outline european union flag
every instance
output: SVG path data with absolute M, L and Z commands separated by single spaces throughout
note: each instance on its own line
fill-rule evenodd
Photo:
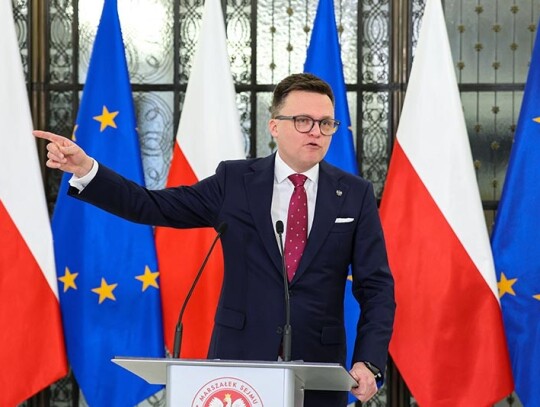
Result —
M 335 118 L 341 122 L 337 132 L 333 136 L 331 144 L 325 158 L 328 162 L 348 172 L 358 174 L 358 169 L 351 129 L 351 122 L 349 113 L 340 47 L 336 25 L 333 0 L 320 0 L 318 6 L 304 68 L 304 72 L 313 74 L 329 83 L 333 91 L 335 99 Z
M 540 406 L 540 251 L 538 245 L 540 241 L 540 218 L 539 214 L 540 190 L 540 97 L 540 32 L 537 33 L 514 141 L 492 237 L 492 245 L 504 322 L 512 365 L 516 391 L 524 406 Z
M 325 158 L 328 162 L 348 172 L 358 174 L 358 170 L 351 129 L 351 123 L 346 95 L 346 90 L 339 42 L 335 19 L 334 5 L 332 0 L 320 0 L 318 6 L 311 38 L 304 67 L 304 72 L 314 74 L 329 83 L 333 91 L 335 100 L 335 118 L 341 122 L 337 132 L 333 136 L 329 149 Z M 359 306 L 352 293 L 351 282 L 351 276 L 349 276 L 345 297 L 345 321 L 347 341 L 347 358 L 349 370 L 353 354 L 359 316 Z M 356 400 L 355 396 L 350 395 L 350 402 Z
M 90 406 L 132 406 L 160 390 L 161 386 L 151 385 L 110 361 L 116 356 L 162 357 L 164 352 L 157 264 L 152 227 L 131 223 L 66 195 L 69 176 L 65 175 L 62 180 L 53 218 L 53 229 L 61 305 L 68 356 L 76 379 L 87 401 Z M 139 184 L 145 183 L 136 126 L 136 120 L 116 0 L 105 0 L 104 6 L 95 41 L 73 138 L 90 156 Z

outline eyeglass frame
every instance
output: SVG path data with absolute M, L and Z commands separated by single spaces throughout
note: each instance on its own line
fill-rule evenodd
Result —
M 295 129 L 299 132 L 304 134 L 308 133 L 312 130 L 316 123 L 318 123 L 319 129 L 323 136 L 329 137 L 336 133 L 341 122 L 337 120 L 329 118 L 325 118 L 317 120 L 307 115 L 299 115 L 291 116 L 279 115 L 273 118 L 279 120 L 292 120 L 294 124 Z M 297 128 L 297 124 L 296 122 L 297 118 L 306 118 L 311 120 L 312 124 L 310 128 L 306 131 L 302 131 Z M 333 121 L 335 125 L 333 126 L 334 131 L 330 134 L 326 134 L 322 131 L 321 126 L 321 122 L 329 120 Z

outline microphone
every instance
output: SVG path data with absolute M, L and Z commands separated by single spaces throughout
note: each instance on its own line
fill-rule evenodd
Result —
M 214 239 L 210 248 L 202 264 L 184 301 L 179 315 L 178 320 L 175 331 L 174 342 L 173 354 L 173 358 L 179 358 L 182 339 L 183 331 L 183 327 L 182 320 L 184 312 L 194 290 L 198 282 L 213 250 L 219 238 L 224 234 L 227 229 L 227 223 L 223 222 L 217 227 L 217 234 Z
M 289 286 L 286 265 L 284 255 L 284 251 L 283 240 L 282 236 L 284 231 L 284 223 L 279 219 L 276 223 L 276 231 L 279 237 L 282 265 L 282 271 L 284 282 L 285 315 L 285 324 L 283 330 L 283 337 L 282 342 L 283 350 L 283 361 L 287 362 L 291 360 L 291 347 L 292 329 L 290 323 L 290 301 Z

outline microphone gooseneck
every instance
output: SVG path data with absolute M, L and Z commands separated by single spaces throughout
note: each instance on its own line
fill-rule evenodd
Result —
M 290 302 L 289 285 L 285 260 L 284 253 L 283 239 L 284 225 L 282 221 L 278 220 L 275 225 L 277 234 L 278 234 L 280 247 L 282 264 L 282 271 L 284 283 L 285 318 L 285 324 L 283 330 L 283 337 L 282 341 L 283 351 L 283 361 L 287 362 L 291 360 L 291 351 L 292 329 L 290 322 Z
M 187 305 L 200 278 L 204 269 L 215 246 L 220 237 L 224 234 L 227 229 L 227 225 L 224 221 L 217 227 L 217 234 L 214 239 L 210 248 L 198 272 L 183 303 L 181 310 L 179 314 L 178 320 L 175 331 L 173 351 L 173 358 L 179 358 L 180 352 L 183 333 L 183 328 L 182 319 Z

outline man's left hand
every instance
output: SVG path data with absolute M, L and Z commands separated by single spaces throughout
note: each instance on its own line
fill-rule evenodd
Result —
M 375 378 L 373 373 L 367 368 L 363 362 L 356 362 L 353 366 L 349 373 L 358 382 L 358 387 L 351 389 L 352 394 L 356 397 L 362 402 L 365 402 L 372 398 L 376 394 L 378 390 Z

